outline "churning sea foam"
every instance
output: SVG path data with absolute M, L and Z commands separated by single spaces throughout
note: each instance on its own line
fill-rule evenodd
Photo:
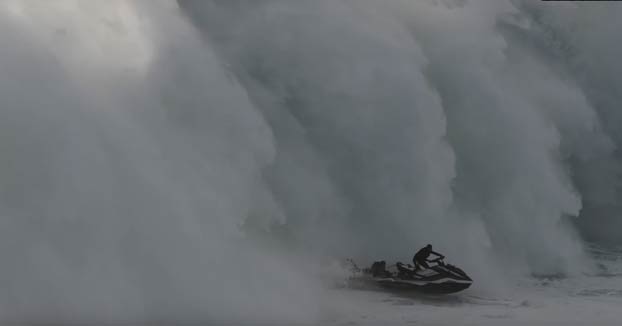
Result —
M 339 312 L 339 303 L 328 300 L 317 275 L 327 258 L 408 260 L 415 248 L 431 243 L 475 277 L 491 281 L 477 286 L 492 291 L 506 279 L 525 274 L 572 275 L 590 268 L 581 236 L 597 239 L 605 232 L 589 219 L 617 223 L 610 213 L 593 217 L 589 212 L 611 211 L 618 194 L 616 145 L 621 139 L 615 126 L 616 72 L 602 68 L 614 61 L 616 48 L 592 39 L 590 31 L 604 31 L 612 19 L 594 20 L 619 12 L 605 8 L 584 13 L 571 4 L 537 6 L 526 1 L 280 1 L 209 0 L 151 1 L 4 0 L 0 2 L 2 54 L 0 58 L 0 156 L 1 279 L 0 319 L 7 321 L 314 321 Z M 588 31 L 576 32 L 571 26 L 589 19 Z M 602 66 L 584 59 L 595 54 L 601 58 Z

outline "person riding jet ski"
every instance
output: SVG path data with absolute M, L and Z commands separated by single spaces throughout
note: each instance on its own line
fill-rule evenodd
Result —
M 434 294 L 445 294 L 454 293 L 465 290 L 472 285 L 473 281 L 463 270 L 451 264 L 447 264 L 442 260 L 444 256 L 433 251 L 430 244 L 418 251 L 413 260 L 416 267 L 399 262 L 389 265 L 384 261 L 375 261 L 370 268 L 360 269 L 352 260 L 348 260 L 352 274 L 348 279 L 348 285 L 355 288 L 358 287 L 365 288 L 372 287 L 392 290 L 407 291 L 411 291 Z M 433 260 L 428 259 L 431 254 L 440 257 Z M 422 268 L 420 266 L 426 267 L 422 272 L 417 270 Z M 436 263 L 431 266 L 428 265 L 428 262 Z
M 427 263 L 432 262 L 444 259 L 446 257 L 443 255 L 433 251 L 431 244 L 427 244 L 424 248 L 420 249 L 413 257 L 413 261 L 416 271 L 420 271 L 422 265 L 424 267 L 427 269 L 431 267 Z M 428 259 L 431 254 L 438 256 L 438 258 L 434 260 Z

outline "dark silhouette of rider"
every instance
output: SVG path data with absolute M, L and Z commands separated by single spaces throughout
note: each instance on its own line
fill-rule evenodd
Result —
M 420 270 L 421 266 L 426 267 L 424 268 L 429 268 L 428 262 L 432 262 L 435 260 L 430 260 L 428 259 L 431 254 L 438 256 L 437 260 L 443 259 L 446 257 L 443 255 L 433 251 L 432 249 L 432 245 L 428 244 L 423 248 L 418 251 L 414 256 L 413 258 L 413 262 L 415 266 L 415 270 Z

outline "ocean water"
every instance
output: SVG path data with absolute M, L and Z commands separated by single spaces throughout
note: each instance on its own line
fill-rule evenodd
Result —
M 0 323 L 126 323 L 308 325 L 505 325 L 621 325 L 619 310 L 622 297 L 621 203 L 622 79 L 621 6 L 613 2 L 550 2 L 523 0 L 48 0 L 0 0 Z M 348 289 L 338 286 L 348 274 L 334 262 L 350 257 L 363 265 L 379 259 L 409 261 L 415 251 L 429 242 L 476 281 L 469 290 L 454 295 L 434 297 Z
M 535 277 L 509 281 L 505 291 L 490 291 L 483 289 L 481 284 L 486 280 L 476 280 L 472 288 L 460 293 L 448 295 L 426 295 L 400 292 L 394 293 L 378 290 L 337 290 L 331 293 L 331 298 L 337 302 L 349 302 L 346 306 L 328 302 L 325 313 L 326 319 L 319 325 L 447 325 L 451 324 L 466 325 L 616 325 L 620 323 L 619 308 L 622 303 L 621 278 L 619 272 L 622 267 L 622 256 L 614 249 L 591 248 L 596 260 L 600 266 L 600 272 L 570 278 L 562 277 Z

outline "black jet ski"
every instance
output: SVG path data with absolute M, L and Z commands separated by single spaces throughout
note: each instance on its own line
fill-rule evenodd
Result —
M 435 265 L 429 268 L 417 270 L 409 264 L 407 265 L 399 262 L 387 268 L 385 261 L 377 261 L 369 268 L 362 269 L 358 268 L 354 262 L 350 261 L 353 273 L 349 280 L 350 285 L 357 287 L 364 286 L 372 286 L 395 290 L 413 291 L 431 294 L 446 294 L 458 292 L 466 289 L 470 287 L 473 281 L 464 271 L 457 267 L 450 264 L 446 264 L 441 260 L 437 260 Z

